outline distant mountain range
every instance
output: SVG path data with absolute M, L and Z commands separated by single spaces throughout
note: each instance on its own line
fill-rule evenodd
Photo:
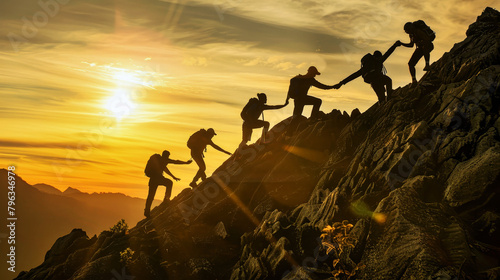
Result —
M 69 187 L 63 192 L 52 186 L 45 184 L 30 185 L 20 177 L 16 177 L 16 215 L 18 219 L 16 223 L 16 273 L 10 274 L 4 266 L 6 262 L 2 262 L 0 279 L 12 279 L 21 271 L 40 265 L 43 261 L 45 253 L 59 236 L 68 234 L 74 228 L 81 228 L 91 235 L 98 234 L 102 231 L 108 229 L 123 218 L 131 227 L 142 219 L 145 200 L 128 196 L 120 193 L 86 193 L 74 188 Z M 0 194 L 2 209 L 0 216 L 6 222 L 7 208 L 7 170 L 0 169 L 0 186 L 3 191 Z M 3 256 L 10 246 L 7 242 L 8 233 L 5 225 L 0 228 L 0 250 Z M 160 201 L 155 201 L 154 207 Z

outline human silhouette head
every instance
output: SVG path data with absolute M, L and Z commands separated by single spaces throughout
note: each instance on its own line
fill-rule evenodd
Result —
M 407 22 L 404 26 L 404 31 L 408 34 L 412 33 L 413 31 L 413 23 L 411 22 Z
M 311 76 L 313 77 L 317 75 L 321 75 L 321 74 L 317 69 L 315 66 L 310 66 L 308 69 L 308 71 L 306 75 Z
M 217 135 L 214 130 L 213 128 L 209 128 L 208 130 L 207 128 L 207 133 L 211 136 L 209 137 L 214 137 L 212 136 Z
M 264 104 L 267 103 L 267 97 L 265 93 L 258 93 L 257 96 L 259 100 L 260 101 Z
M 165 149 L 162 153 L 162 158 L 166 159 L 169 158 L 170 154 L 170 152 L 166 150 Z
M 381 52 L 377 50 L 377 52 L 376 50 L 373 54 L 373 56 L 379 58 L 377 57 L 382 57 L 382 53 Z

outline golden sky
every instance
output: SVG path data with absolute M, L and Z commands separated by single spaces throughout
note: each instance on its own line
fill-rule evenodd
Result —
M 213 127 L 218 135 L 212 140 L 225 149 L 233 152 L 241 140 L 241 120 L 239 114 L 246 102 L 258 92 L 266 92 L 271 105 L 284 103 L 289 79 L 298 74 L 304 74 L 310 65 L 315 65 L 323 74 L 316 79 L 326 84 L 334 84 L 359 69 L 361 56 L 378 49 L 385 52 L 396 40 L 410 41 L 402 28 L 405 22 L 423 19 L 437 34 L 430 60 L 434 61 L 464 38 L 466 29 L 487 6 L 495 7 L 496 1 L 432 1 L 378 1 L 358 0 L 346 1 L 308 0 L 304 1 L 282 0 L 269 1 L 255 0 L 145 0 L 141 1 L 125 0 L 1 0 L 0 8 L 0 117 L 2 128 L 0 139 L 0 168 L 15 164 L 19 175 L 30 183 L 46 183 L 63 190 L 69 186 L 88 192 L 119 192 L 143 198 L 147 196 L 147 179 L 142 172 L 150 155 L 169 149 L 173 159 L 187 160 L 191 157 L 185 143 L 190 135 L 201 128 Z M 310 94 L 323 99 L 322 110 L 328 113 L 333 109 L 351 112 L 355 107 L 364 111 L 378 100 L 370 87 L 358 79 L 337 90 L 310 89 Z M 410 82 L 407 63 L 414 49 L 400 47 L 384 64 L 396 88 Z M 174 195 L 186 187 L 198 169 L 193 165 L 169 165 L 170 171 L 183 180 L 174 183 Z M 228 157 L 210 147 L 206 155 L 208 176 Z M 266 112 L 266 119 L 273 124 L 291 115 L 292 104 L 283 109 Z M 421 76 L 424 64 L 422 60 L 417 66 L 417 77 Z M 255 130 L 252 141 L 257 139 L 260 132 Z M 160 189 L 157 199 L 164 192 Z

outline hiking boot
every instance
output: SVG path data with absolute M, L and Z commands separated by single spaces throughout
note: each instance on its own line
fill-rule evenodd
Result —
M 424 71 L 429 71 L 430 70 L 430 66 L 428 65 L 426 65 L 423 70 Z
M 197 182 L 192 182 L 188 185 L 194 189 L 198 186 L 196 183 Z

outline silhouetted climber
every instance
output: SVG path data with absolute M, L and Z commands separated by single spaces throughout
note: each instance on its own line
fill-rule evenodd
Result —
M 385 93 L 387 92 L 387 99 L 391 98 L 392 90 L 392 79 L 386 75 L 386 71 L 383 62 L 393 53 L 397 46 L 400 46 L 400 42 L 396 42 L 383 54 L 378 50 L 373 53 L 373 55 L 369 53 L 364 56 L 361 60 L 361 69 L 352 74 L 333 87 L 337 89 L 351 81 L 361 76 L 362 76 L 365 82 L 370 84 L 377 95 L 380 104 L 386 101 Z
M 310 119 L 315 119 L 318 117 L 320 108 L 322 103 L 321 99 L 308 95 L 308 91 L 312 85 L 313 86 L 322 89 L 332 89 L 333 86 L 324 85 L 316 80 L 314 76 L 321 74 L 314 65 L 308 68 L 307 74 L 303 75 L 297 75 L 291 79 L 287 96 L 286 102 L 288 102 L 290 98 L 294 99 L 294 107 L 292 120 L 288 128 L 287 136 L 291 136 L 295 131 L 298 125 L 299 118 L 302 114 L 305 105 L 313 105 L 311 113 Z
M 150 217 L 150 208 L 155 196 L 158 185 L 164 185 L 166 189 L 164 200 L 164 202 L 168 202 L 170 199 L 173 183 L 170 179 L 168 179 L 163 176 L 163 172 L 164 172 L 171 176 L 174 180 L 179 181 L 180 179 L 174 176 L 170 171 L 167 166 L 169 163 L 176 164 L 190 164 L 192 160 L 185 161 L 175 160 L 169 158 L 170 152 L 166 150 L 161 155 L 157 154 L 152 155 L 148 161 L 144 172 L 150 179 L 148 184 L 149 188 L 148 196 L 146 200 L 146 204 L 144 214 L 146 217 Z
M 189 184 L 192 188 L 196 188 L 198 179 L 206 180 L 206 176 L 205 172 L 206 168 L 206 165 L 203 159 L 204 157 L 203 151 L 206 151 L 207 145 L 210 145 L 216 149 L 231 156 L 231 153 L 226 151 L 220 147 L 213 143 L 212 139 L 216 134 L 213 128 L 207 129 L 209 130 L 201 129 L 190 136 L 188 140 L 187 145 L 191 150 L 191 154 L 192 158 L 197 164 L 199 168 L 191 183 Z
M 244 145 L 251 140 L 252 131 L 254 128 L 258 128 L 263 127 L 262 133 L 261 142 L 265 143 L 265 138 L 267 133 L 270 126 L 270 123 L 264 120 L 264 116 L 263 111 L 268 110 L 280 109 L 288 105 L 288 98 L 284 105 L 266 105 L 267 101 L 267 97 L 265 93 L 258 93 L 257 96 L 259 98 L 251 98 L 245 106 L 240 114 L 242 119 L 244 120 L 242 127 L 243 134 L 242 138 L 242 142 L 240 143 L 240 147 Z M 258 119 L 262 114 L 263 120 Z
M 416 71 L 415 67 L 418 62 L 423 56 L 425 60 L 425 64 L 424 71 L 428 71 L 430 68 L 430 52 L 435 48 L 432 42 L 436 36 L 429 26 L 427 26 L 425 22 L 420 20 L 413 22 L 407 22 L 404 26 L 404 31 L 409 35 L 410 39 L 410 43 L 402 43 L 401 41 L 397 41 L 403 46 L 411 48 L 416 44 L 416 49 L 413 54 L 409 61 L 409 69 L 412 79 L 412 83 L 415 84 L 417 83 L 416 76 Z
M 294 106 L 293 117 L 302 115 L 303 110 L 305 105 L 314 105 L 311 113 L 311 118 L 315 118 L 318 114 L 322 101 L 321 99 L 308 95 L 308 91 L 312 85 L 321 89 L 332 89 L 333 86 L 324 85 L 316 80 L 315 77 L 317 75 L 322 75 L 315 66 L 309 66 L 307 74 L 303 75 L 298 75 L 291 79 L 288 92 L 287 103 L 290 98 L 294 99 Z

